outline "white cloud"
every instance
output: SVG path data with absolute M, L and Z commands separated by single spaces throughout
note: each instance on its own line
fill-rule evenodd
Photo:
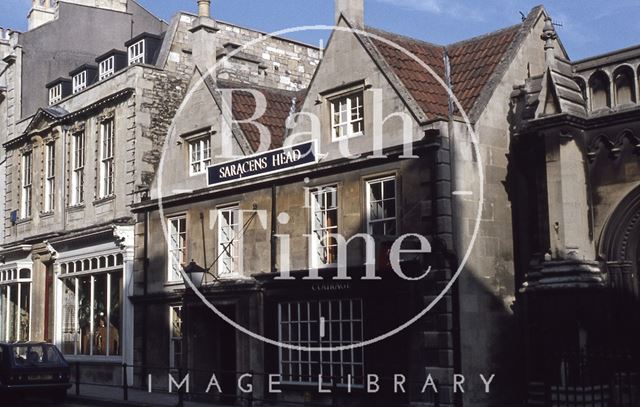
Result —
M 443 10 L 442 4 L 441 0 L 376 0 L 383 3 L 410 9 L 438 14 L 442 14 Z
M 466 5 L 463 1 L 425 0 L 376 0 L 376 1 L 407 9 L 441 15 L 446 15 L 461 20 L 484 21 L 485 17 L 482 12 L 477 6 L 473 7 Z

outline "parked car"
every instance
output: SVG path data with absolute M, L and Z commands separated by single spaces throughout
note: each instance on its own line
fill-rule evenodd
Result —
M 21 397 L 27 394 L 43 396 L 57 403 L 62 403 L 66 400 L 67 390 L 71 387 L 70 380 L 70 367 L 57 347 L 51 344 L 31 342 L 5 343 L 0 343 L 0 393 L 3 397 L 7 395 Z

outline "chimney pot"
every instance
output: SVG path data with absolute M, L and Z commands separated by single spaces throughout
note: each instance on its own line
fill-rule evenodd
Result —
M 207 18 L 210 17 L 211 13 L 210 8 L 211 10 L 211 1 L 209 0 L 198 0 L 198 16 Z

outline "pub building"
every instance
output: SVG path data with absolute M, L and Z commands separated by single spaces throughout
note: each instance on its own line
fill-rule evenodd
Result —
M 304 90 L 293 91 L 235 81 L 216 67 L 199 67 L 169 132 L 154 182 L 133 210 L 137 214 L 134 304 L 136 363 L 146 367 L 138 375 L 166 392 L 169 372 L 180 382 L 188 372 L 192 390 L 202 392 L 215 372 L 226 395 L 209 394 L 210 400 L 241 402 L 236 378 L 253 371 L 253 400 L 335 402 L 341 405 L 370 405 L 375 402 L 432 405 L 435 394 L 419 392 L 430 373 L 438 383 L 440 405 L 501 405 L 515 398 L 519 376 L 512 236 L 509 200 L 503 184 L 507 171 L 510 96 L 515 82 L 545 71 L 544 43 L 539 39 L 548 16 L 543 7 L 534 8 L 521 24 L 455 44 L 440 46 L 364 26 L 363 0 L 337 0 L 336 25 L 311 82 Z M 318 348 L 353 345 L 385 334 L 419 314 L 446 289 L 465 256 L 468 260 L 456 283 L 427 314 L 396 335 L 370 345 L 339 351 L 305 352 L 267 344 L 236 328 L 230 321 L 255 334 L 289 345 Z M 419 277 L 429 270 L 427 277 L 411 282 L 392 270 L 391 244 L 407 233 L 426 237 L 432 250 L 425 254 L 416 235 L 403 241 L 399 264 L 406 277 Z M 363 386 L 366 374 L 381 376 L 381 392 L 367 395 Z M 389 383 L 395 373 L 407 375 L 407 393 L 394 394 Z M 266 376 L 279 374 L 283 393 L 269 393 Z M 454 393 L 454 374 L 465 374 L 469 381 L 464 393 Z M 441 84 L 418 62 L 395 46 L 409 50 L 443 79 Z M 478 374 L 496 377 L 488 394 Z M 476 149 L 462 110 L 480 139 Z M 344 262 L 349 280 L 333 280 Z M 260 99 L 266 103 L 265 114 L 253 121 Z M 368 253 L 361 233 L 373 237 L 372 253 Z M 318 375 L 323 387 L 336 390 L 330 394 L 318 393 Z M 368 266 L 382 280 L 366 280 Z M 260 129 L 270 132 L 268 143 L 261 143 Z M 340 236 L 349 241 L 346 250 L 340 250 Z M 352 392 L 346 391 L 349 375 L 353 380 Z M 185 284 L 185 273 L 198 291 Z M 319 280 L 303 279 L 317 271 Z M 458 99 L 450 97 L 446 87 L 453 89 Z M 554 50 L 565 55 L 559 41 Z M 479 221 L 481 233 L 473 232 Z

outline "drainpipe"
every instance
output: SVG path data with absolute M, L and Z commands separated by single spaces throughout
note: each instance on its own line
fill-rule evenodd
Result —
M 143 248 L 143 297 L 146 298 L 148 291 L 148 271 L 149 267 L 148 250 L 149 220 L 149 214 L 148 210 L 145 210 L 144 215 L 144 225 Z M 148 331 L 147 327 L 148 313 L 148 305 L 143 299 L 142 304 L 142 348 L 142 377 L 144 381 L 147 374 L 147 351 Z
M 448 166 L 450 175 L 449 187 L 443 191 L 446 195 L 441 198 L 448 200 L 451 206 L 451 214 L 458 213 L 456 206 L 456 201 L 451 193 L 455 188 L 456 181 L 455 168 L 455 145 L 453 139 L 455 130 L 453 117 L 455 110 L 455 105 L 452 97 L 453 89 L 451 73 L 451 63 L 447 48 L 444 48 L 445 80 L 447 87 L 451 93 L 448 94 L 448 141 L 442 145 L 446 147 L 449 154 L 446 160 L 443 153 L 443 159 L 438 161 L 442 161 L 438 167 Z M 460 303 L 459 284 L 455 283 L 452 288 L 452 292 L 453 332 L 452 333 L 454 345 L 453 357 L 454 371 L 463 373 L 461 361 L 460 314 Z M 451 246 L 447 247 L 445 253 L 448 258 L 448 265 L 454 272 L 458 266 L 458 246 L 455 235 L 458 228 L 455 216 L 449 215 L 451 219 L 451 230 L 447 231 L 451 234 Z M 463 402 L 461 394 L 457 393 L 454 396 L 454 404 L 457 406 L 462 406 Z M 439 173 L 443 170 L 436 168 L 437 178 L 442 179 Z

